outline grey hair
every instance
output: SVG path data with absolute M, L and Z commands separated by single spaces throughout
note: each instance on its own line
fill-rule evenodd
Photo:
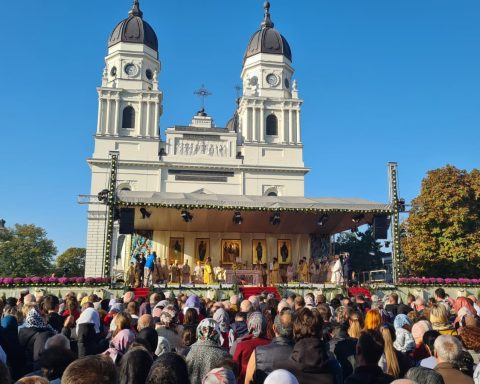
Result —
M 409 369 L 405 376 L 406 379 L 409 379 L 415 382 L 425 384 L 444 384 L 443 377 L 437 372 L 431 369 L 424 367 L 414 367 Z
M 462 351 L 462 345 L 460 341 L 456 338 L 452 336 L 448 335 L 441 335 L 434 341 L 434 348 L 436 356 L 440 362 L 444 362 L 454 364 L 460 359 Z
M 293 321 L 291 321 L 289 326 L 286 326 L 282 323 L 281 318 L 284 314 L 290 314 L 292 317 L 292 313 L 290 309 L 285 309 L 275 317 L 274 322 L 275 327 L 278 334 L 282 337 L 292 338 L 293 336 Z
M 60 347 L 64 349 L 69 350 L 70 348 L 70 342 L 68 338 L 62 334 L 57 334 L 53 336 L 52 336 L 46 340 L 45 344 L 45 348 L 46 350 L 53 347 Z

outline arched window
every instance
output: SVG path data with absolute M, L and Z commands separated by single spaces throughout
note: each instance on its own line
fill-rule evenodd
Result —
M 277 119 L 275 115 L 272 114 L 268 116 L 266 122 L 266 135 L 269 135 L 276 136 L 278 131 L 278 123 Z
M 126 106 L 123 111 L 122 124 L 122 128 L 134 128 L 135 126 L 135 111 L 133 107 L 129 106 Z

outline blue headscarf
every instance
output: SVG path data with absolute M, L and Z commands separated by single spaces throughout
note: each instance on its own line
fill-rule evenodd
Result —
M 411 325 L 411 322 L 407 315 L 403 314 L 400 314 L 396 316 L 394 322 L 394 328 L 397 329 L 403 328 L 404 325 Z

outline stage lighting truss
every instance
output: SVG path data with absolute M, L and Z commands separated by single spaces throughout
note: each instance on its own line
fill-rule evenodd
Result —
M 140 207 L 140 212 L 142 216 L 142 219 L 146 219 L 150 218 L 150 217 L 152 213 L 148 211 L 147 210 L 146 208 L 142 207 L 141 209 Z
M 328 215 L 326 214 L 324 214 L 320 216 L 317 222 L 317 225 L 321 227 L 325 225 L 328 220 Z
M 241 213 L 239 212 L 235 212 L 233 216 L 233 218 L 232 220 L 234 223 L 239 225 L 242 224 L 243 220 L 242 216 L 241 218 Z
M 192 221 L 193 217 L 193 216 L 190 212 L 186 210 L 182 210 L 181 212 L 181 216 L 184 221 L 188 223 L 188 222 Z
M 279 212 L 275 212 L 270 218 L 270 223 L 273 225 L 279 225 L 280 223 L 280 214 Z

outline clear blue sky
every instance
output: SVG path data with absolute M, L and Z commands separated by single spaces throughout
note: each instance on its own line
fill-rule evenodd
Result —
M 383 0 L 301 1 L 272 0 L 272 20 L 291 45 L 300 95 L 304 100 L 302 119 L 305 165 L 312 168 L 306 179 L 306 194 L 310 196 L 356 196 L 378 201 L 387 201 L 387 161 L 398 161 L 400 194 L 408 200 L 416 196 L 426 171 L 449 163 L 469 170 L 480 165 L 480 1 L 415 0 L 387 1 Z M 17 0 L 2 3 L 1 76 L 0 216 L 11 226 L 16 223 L 33 223 L 46 229 L 61 251 L 71 246 L 86 246 L 86 207 L 77 204 L 77 194 L 89 194 L 90 174 L 85 159 L 92 155 L 97 116 L 97 87 L 100 83 L 109 33 L 131 8 L 131 0 L 48 0 Z M 203 82 L 214 94 L 207 100 L 207 110 L 222 127 L 234 111 L 235 87 L 238 83 L 244 50 L 250 37 L 262 20 L 262 0 L 225 1 L 217 0 L 201 1 L 195 0 L 173 1 L 141 0 L 144 17 L 157 31 L 162 69 L 159 77 L 164 96 L 164 113 L 161 119 L 161 131 L 175 124 L 187 124 L 200 103 L 193 93 Z

